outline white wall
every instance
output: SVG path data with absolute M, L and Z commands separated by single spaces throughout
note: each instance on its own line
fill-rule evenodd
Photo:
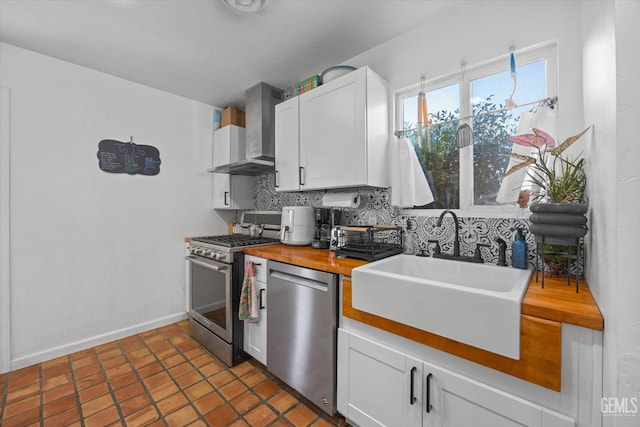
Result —
M 613 299 L 616 301 L 615 314 L 619 321 L 618 327 L 614 332 L 618 339 L 616 354 L 616 371 L 611 373 L 609 378 L 616 378 L 616 395 L 620 397 L 635 397 L 640 401 L 640 270 L 638 246 L 640 239 L 640 151 L 638 140 L 640 133 L 640 85 L 638 81 L 640 74 L 640 29 L 637 22 L 640 17 L 640 2 L 631 0 L 617 0 L 615 4 L 616 32 L 616 104 L 617 120 L 616 133 L 617 151 L 616 183 L 617 247 L 617 293 Z M 640 422 L 640 412 L 633 417 L 627 417 L 618 421 L 619 426 L 637 426 Z
M 11 90 L 11 218 L 11 369 L 17 368 L 183 318 L 185 311 L 184 256 L 184 236 L 226 232 L 226 221 L 212 210 L 211 176 L 205 172 L 211 161 L 212 107 L 3 43 L 0 47 L 0 84 Z M 159 175 L 149 176 L 105 173 L 99 169 L 96 154 L 99 140 L 106 139 L 128 141 L 131 135 L 136 143 L 158 147 L 162 162 Z
M 640 101 L 640 86 L 637 79 L 640 74 L 640 32 L 637 21 L 640 16 L 640 2 L 626 1 L 616 1 L 616 15 L 617 119 L 617 192 L 616 209 L 618 226 L 616 235 L 618 260 L 617 271 L 618 292 L 615 298 L 617 302 L 615 311 L 620 322 L 614 333 L 618 338 L 618 345 L 615 351 L 616 359 L 615 371 L 611 370 L 609 378 L 616 378 L 615 396 L 629 398 L 634 397 L 640 400 L 640 288 L 639 284 L 640 268 L 638 261 L 638 243 L 640 239 L 640 201 L 637 196 L 640 192 L 640 149 L 638 145 L 638 135 L 640 135 Z M 640 412 L 633 417 L 616 421 L 619 426 L 637 426 L 640 421 Z
M 635 195 L 640 194 L 640 150 L 636 141 L 640 130 L 638 114 L 640 59 L 637 54 L 640 41 L 637 19 L 640 14 L 640 3 L 632 1 L 585 2 L 583 15 L 585 120 L 596 124 L 590 151 L 590 178 L 589 193 L 591 208 L 591 230 L 589 236 L 592 262 L 587 264 L 591 287 L 605 318 L 603 396 L 621 399 L 640 398 L 640 288 L 637 283 L 640 272 L 637 251 L 640 234 L 640 201 Z M 605 425 L 636 426 L 639 414 L 633 417 L 604 417 Z
M 589 148 L 589 168 L 588 195 L 590 203 L 590 212 L 589 219 L 590 231 L 587 236 L 587 243 L 589 248 L 586 273 L 589 278 L 590 286 L 605 319 L 605 328 L 603 348 L 603 396 L 616 397 L 616 357 L 618 320 L 614 309 L 618 292 L 618 282 L 616 277 L 617 263 L 617 237 L 618 221 L 616 213 L 616 114 L 615 18 L 613 2 L 590 2 L 584 6 L 583 15 L 584 63 L 584 102 L 585 122 L 594 123 L 594 131 Z M 606 419 L 607 424 L 611 425 L 613 419 Z

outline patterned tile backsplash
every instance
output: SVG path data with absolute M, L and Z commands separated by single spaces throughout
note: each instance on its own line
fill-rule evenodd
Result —
M 391 206 L 390 189 L 375 189 L 367 188 L 358 191 L 363 201 L 359 209 L 343 209 L 341 223 L 347 225 L 391 224 L 407 227 L 414 237 L 416 251 L 426 250 L 428 241 L 434 239 L 439 241 L 443 252 L 452 253 L 454 237 L 453 220 L 449 215 L 445 218 L 443 227 L 436 227 L 437 217 L 408 215 L 401 215 L 396 207 Z M 494 240 L 499 237 L 507 242 L 507 262 L 510 266 L 511 256 L 511 243 L 515 236 L 515 227 L 522 227 L 528 231 L 528 220 L 524 218 L 499 218 L 459 217 L 460 227 L 459 234 L 461 245 L 461 254 L 472 255 L 477 243 L 490 244 L 489 250 L 483 249 L 483 257 L 487 262 L 498 263 L 498 243 Z M 256 210 L 280 210 L 285 206 L 301 206 L 322 207 L 322 196 L 325 191 L 293 192 L 289 193 L 275 192 L 275 174 L 256 175 Z M 535 262 L 535 243 L 532 235 L 525 233 L 529 250 L 529 262 L 532 267 Z M 344 192 L 354 192 L 353 188 Z

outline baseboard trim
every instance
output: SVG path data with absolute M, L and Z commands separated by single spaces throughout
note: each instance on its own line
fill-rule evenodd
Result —
M 38 363 L 54 359 L 58 357 L 66 355 L 110 342 L 119 339 L 144 332 L 189 318 L 186 312 L 182 312 L 135 325 L 66 344 L 35 353 L 30 354 L 16 358 L 11 361 L 11 371 Z

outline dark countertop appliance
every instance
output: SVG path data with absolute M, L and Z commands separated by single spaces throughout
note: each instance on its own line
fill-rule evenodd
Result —
M 312 243 L 312 247 L 316 249 L 329 249 L 331 227 L 330 220 L 330 215 L 331 209 L 327 208 L 314 208 L 314 220 L 315 224 L 314 237 Z
M 315 208 L 314 212 L 315 224 L 314 238 L 311 246 L 316 249 L 329 249 L 331 245 L 331 234 L 333 227 L 339 223 L 341 214 L 340 210 L 329 208 Z

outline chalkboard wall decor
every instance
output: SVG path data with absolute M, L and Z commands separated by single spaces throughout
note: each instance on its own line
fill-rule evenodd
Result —
M 97 156 L 99 160 L 99 166 L 102 171 L 113 173 L 126 173 L 132 175 L 138 174 L 147 175 L 157 175 L 160 170 L 160 157 L 159 150 L 153 146 L 145 145 L 138 145 L 133 143 L 133 137 L 131 141 L 127 143 L 114 140 L 105 139 L 100 141 Z

